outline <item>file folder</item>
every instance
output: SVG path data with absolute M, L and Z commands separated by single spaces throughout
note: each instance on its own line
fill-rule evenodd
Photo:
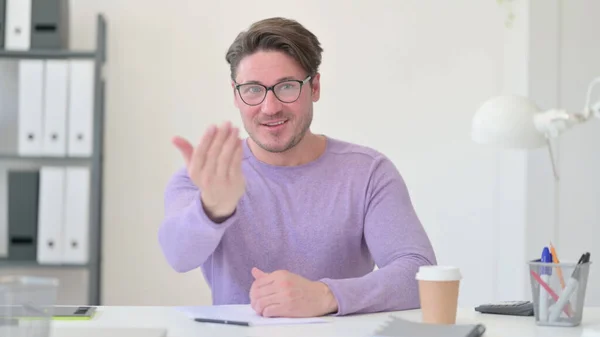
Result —
M 93 137 L 94 88 L 94 79 L 95 69 L 93 60 L 70 60 L 69 79 L 69 88 L 68 141 L 68 155 L 74 157 L 88 157 L 92 155 Z
M 6 169 L 0 167 L 0 258 L 6 258 L 8 255 L 8 179 L 7 175 L 8 173 Z
M 58 264 L 62 262 L 63 256 L 63 235 L 65 187 L 65 168 L 61 167 L 41 167 L 40 172 L 39 209 L 38 225 L 37 260 L 40 264 Z
M 5 21 L 6 13 L 5 15 L 6 1 L 4 0 L 0 0 L 0 49 L 4 49 L 5 28 Z
M 18 64 L 18 60 L 10 59 L 0 59 L 0 154 L 8 154 L 13 155 L 18 152 Z
M 68 33 L 69 29 L 68 4 L 68 0 L 32 0 L 31 31 L 31 49 L 68 49 Z
M 45 67 L 44 88 L 43 147 L 43 154 L 47 156 L 66 156 L 67 149 L 66 146 L 66 128 L 68 96 L 68 71 L 69 65 L 67 60 L 45 60 Z
M 44 64 L 44 60 L 31 60 L 25 59 L 19 61 L 18 106 L 19 111 L 18 130 L 18 142 L 19 154 L 25 156 L 38 156 L 42 154 L 42 134 L 43 112 L 43 94 Z
M 23 260 L 36 261 L 38 208 L 39 171 L 20 171 L 10 170 L 8 178 L 8 211 L 9 241 L 8 260 Z
M 10 50 L 30 50 L 31 28 L 32 0 L 6 0 L 5 15 L 6 24 L 5 29 L 5 49 Z
M 67 167 L 66 170 L 65 198 L 64 245 L 63 263 L 82 264 L 87 263 L 89 258 L 89 220 L 90 192 L 90 171 L 88 167 Z

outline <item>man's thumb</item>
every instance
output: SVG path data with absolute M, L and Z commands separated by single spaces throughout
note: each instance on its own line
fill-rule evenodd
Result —
M 268 273 L 266 273 L 255 267 L 251 270 L 252 274 L 255 279 L 258 279 L 268 275 Z
M 180 150 L 185 161 L 186 167 L 189 167 L 190 162 L 192 154 L 193 154 L 193 147 L 186 139 L 179 137 L 174 137 L 172 141 L 175 146 Z

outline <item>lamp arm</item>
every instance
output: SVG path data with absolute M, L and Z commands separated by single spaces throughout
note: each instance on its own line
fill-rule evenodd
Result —
M 596 77 L 598 78 L 593 79 L 589 85 L 588 88 L 585 103 L 583 110 L 583 116 L 586 120 L 590 118 L 592 114 L 592 111 L 596 116 L 598 118 L 600 118 L 600 101 L 598 101 L 592 108 L 591 103 L 591 96 L 593 88 L 598 84 L 600 84 L 600 77 Z
M 534 118 L 534 124 L 537 130 L 548 138 L 554 138 L 563 132 L 575 125 L 586 121 L 583 115 L 570 113 L 565 110 L 559 109 L 551 109 L 535 115 Z

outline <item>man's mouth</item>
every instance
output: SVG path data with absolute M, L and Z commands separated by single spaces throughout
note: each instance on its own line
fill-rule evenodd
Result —
M 277 121 L 274 121 L 265 123 L 261 123 L 261 125 L 268 127 L 277 127 L 282 125 L 286 123 L 289 120 L 281 120 Z

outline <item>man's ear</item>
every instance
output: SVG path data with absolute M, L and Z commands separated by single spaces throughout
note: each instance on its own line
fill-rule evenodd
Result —
M 234 106 L 237 108 L 239 108 L 238 103 L 236 91 L 235 86 L 236 85 L 234 81 L 232 80 L 231 82 L 233 98 Z
M 320 73 L 316 73 L 311 80 L 312 85 L 311 88 L 311 92 L 312 100 L 313 102 L 317 102 L 319 100 L 320 96 Z

